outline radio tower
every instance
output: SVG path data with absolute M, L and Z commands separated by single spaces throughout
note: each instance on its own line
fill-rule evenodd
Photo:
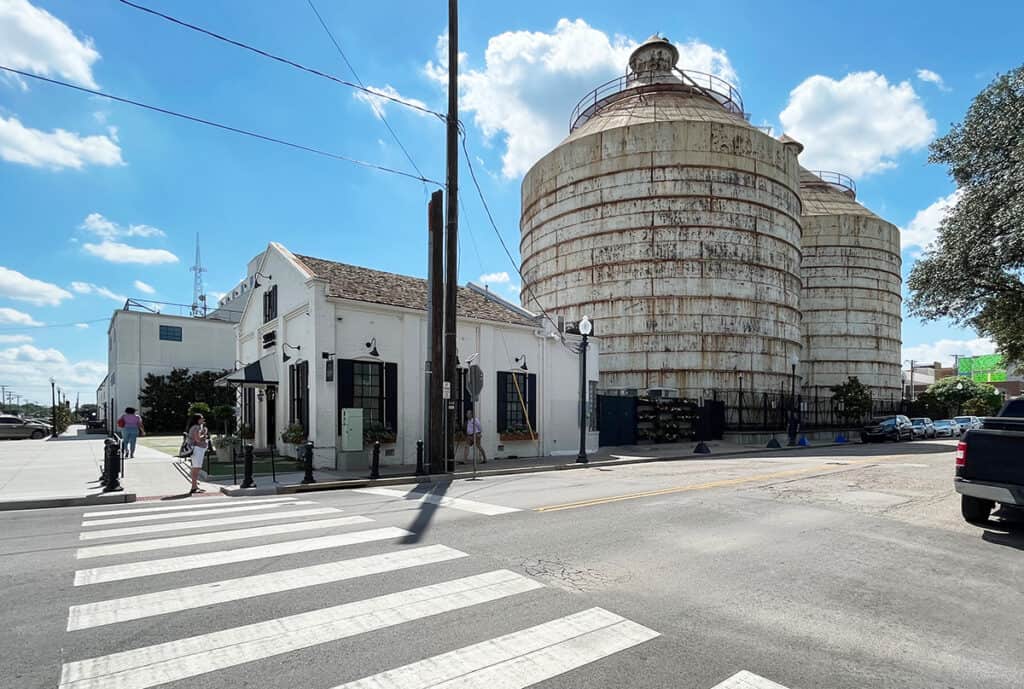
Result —
M 195 263 L 189 270 L 194 273 L 194 279 L 193 298 L 191 306 L 191 315 L 194 317 L 205 317 L 207 309 L 206 302 L 206 297 L 203 282 L 202 274 L 207 270 L 201 266 L 199 235 L 197 232 L 196 239 L 196 244 Z

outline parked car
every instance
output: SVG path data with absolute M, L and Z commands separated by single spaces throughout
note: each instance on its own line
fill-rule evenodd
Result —
M 913 439 L 913 426 L 909 418 L 903 415 L 892 415 L 873 418 L 861 431 L 861 439 L 863 443 L 888 440 L 899 441 Z
M 936 430 L 933 422 L 930 418 L 924 417 L 911 418 L 913 434 L 913 438 L 921 438 L 928 439 L 936 437 Z
M 22 439 L 26 438 L 37 439 L 43 438 L 49 434 L 49 426 L 18 417 L 10 416 L 0 416 L 0 438 L 15 439 Z
M 952 419 L 942 419 L 933 422 L 936 432 L 936 437 L 948 437 L 952 438 L 960 436 L 960 428 L 958 423 Z
M 954 487 L 961 495 L 961 510 L 963 518 L 970 523 L 985 524 L 996 504 L 1024 507 L 1024 398 L 1007 402 L 996 417 L 985 417 L 982 428 L 969 430 L 957 445 Z
M 966 432 L 968 430 L 979 429 L 983 426 L 980 418 L 975 416 L 958 416 L 953 419 L 960 425 L 960 430 L 961 434 Z

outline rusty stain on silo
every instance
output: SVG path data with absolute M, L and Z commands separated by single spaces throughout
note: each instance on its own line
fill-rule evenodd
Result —
M 524 279 L 523 304 L 572 319 L 590 315 L 601 338 L 601 388 L 609 389 L 677 388 L 682 396 L 702 396 L 706 391 L 738 388 L 741 373 L 747 390 L 789 390 L 792 381 L 790 359 L 801 354 L 800 273 L 801 209 L 797 142 L 779 141 L 746 122 L 741 98 L 733 87 L 717 77 L 675 69 L 678 52 L 666 39 L 654 36 L 632 53 L 628 75 L 598 88 L 582 100 L 571 116 L 569 137 L 531 168 L 522 183 L 521 251 Z

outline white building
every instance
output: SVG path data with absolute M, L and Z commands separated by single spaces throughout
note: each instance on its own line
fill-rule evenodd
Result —
M 242 313 L 221 307 L 203 316 L 173 315 L 167 312 L 175 307 L 183 314 L 190 312 L 190 307 L 129 299 L 122 309 L 114 312 L 108 328 L 108 374 L 97 390 L 98 415 L 106 419 L 114 419 L 128 406 L 139 408 L 139 397 L 147 374 L 166 375 L 176 368 L 187 368 L 193 371 L 218 371 L 234 369 L 236 346 L 235 324 Z
M 273 445 L 291 454 L 295 448 L 283 446 L 281 434 L 291 424 L 299 424 L 316 447 L 315 463 L 318 468 L 365 469 L 371 444 L 363 432 L 383 434 L 381 462 L 386 465 L 415 463 L 416 441 L 424 437 L 424 363 L 427 347 L 425 280 L 294 254 L 275 242 L 248 265 L 253 287 L 238 327 L 238 359 L 248 365 L 229 377 L 242 383 L 241 423 L 253 429 L 255 447 Z M 483 388 L 476 408 L 483 427 L 483 447 L 489 458 L 577 453 L 578 449 L 579 355 L 530 313 L 474 286 L 459 289 L 457 326 L 458 358 L 462 366 L 470 359 L 483 370 Z M 592 408 L 598 376 L 596 345 L 588 350 L 588 381 Z M 468 402 L 460 384 L 452 393 L 460 412 Z M 599 436 L 596 429 L 587 433 L 588 450 L 596 451 Z M 362 424 L 356 428 L 352 418 L 361 412 Z

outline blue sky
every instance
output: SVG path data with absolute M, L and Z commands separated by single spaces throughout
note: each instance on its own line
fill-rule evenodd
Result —
M 175 119 L 24 78 L 0 77 L 0 226 L 6 249 L 0 257 L 0 381 L 30 399 L 46 400 L 50 375 L 90 402 L 106 367 L 106 321 L 125 296 L 189 303 L 195 238 L 200 233 L 208 293 L 226 292 L 243 276 L 246 261 L 274 240 L 298 252 L 409 274 L 425 275 L 425 202 L 432 186 Z M 514 252 L 518 244 L 519 186 L 524 170 L 566 134 L 569 110 L 589 89 L 623 71 L 630 47 L 657 30 L 681 46 L 681 66 L 715 72 L 736 82 L 753 122 L 793 133 L 807 145 L 804 164 L 853 174 L 863 203 L 907 231 L 903 257 L 906 270 L 928 241 L 954 187 L 942 168 L 927 164 L 926 143 L 962 117 L 973 96 L 997 74 L 1018 66 L 1024 6 L 1007 2 L 986 12 L 965 12 L 954 2 L 900 3 L 627 3 L 592 0 L 581 2 L 462 3 L 459 70 L 469 150 L 502 235 Z M 426 178 L 444 179 L 444 128 L 439 120 L 393 103 L 372 103 L 346 88 L 237 49 L 110 0 L 0 0 L 0 63 L 402 170 L 410 166 L 376 114 L 380 107 Z M 438 49 L 446 22 L 446 2 L 400 1 L 388 4 L 313 0 L 364 83 L 440 111 L 446 106 Z M 353 78 L 305 0 L 269 3 L 238 0 L 146 0 L 144 4 L 349 80 Z M 490 275 L 490 287 L 511 296 L 520 283 L 488 224 L 464 167 L 461 282 Z M 974 332 L 907 319 L 904 324 L 905 356 L 926 360 L 991 350 Z

